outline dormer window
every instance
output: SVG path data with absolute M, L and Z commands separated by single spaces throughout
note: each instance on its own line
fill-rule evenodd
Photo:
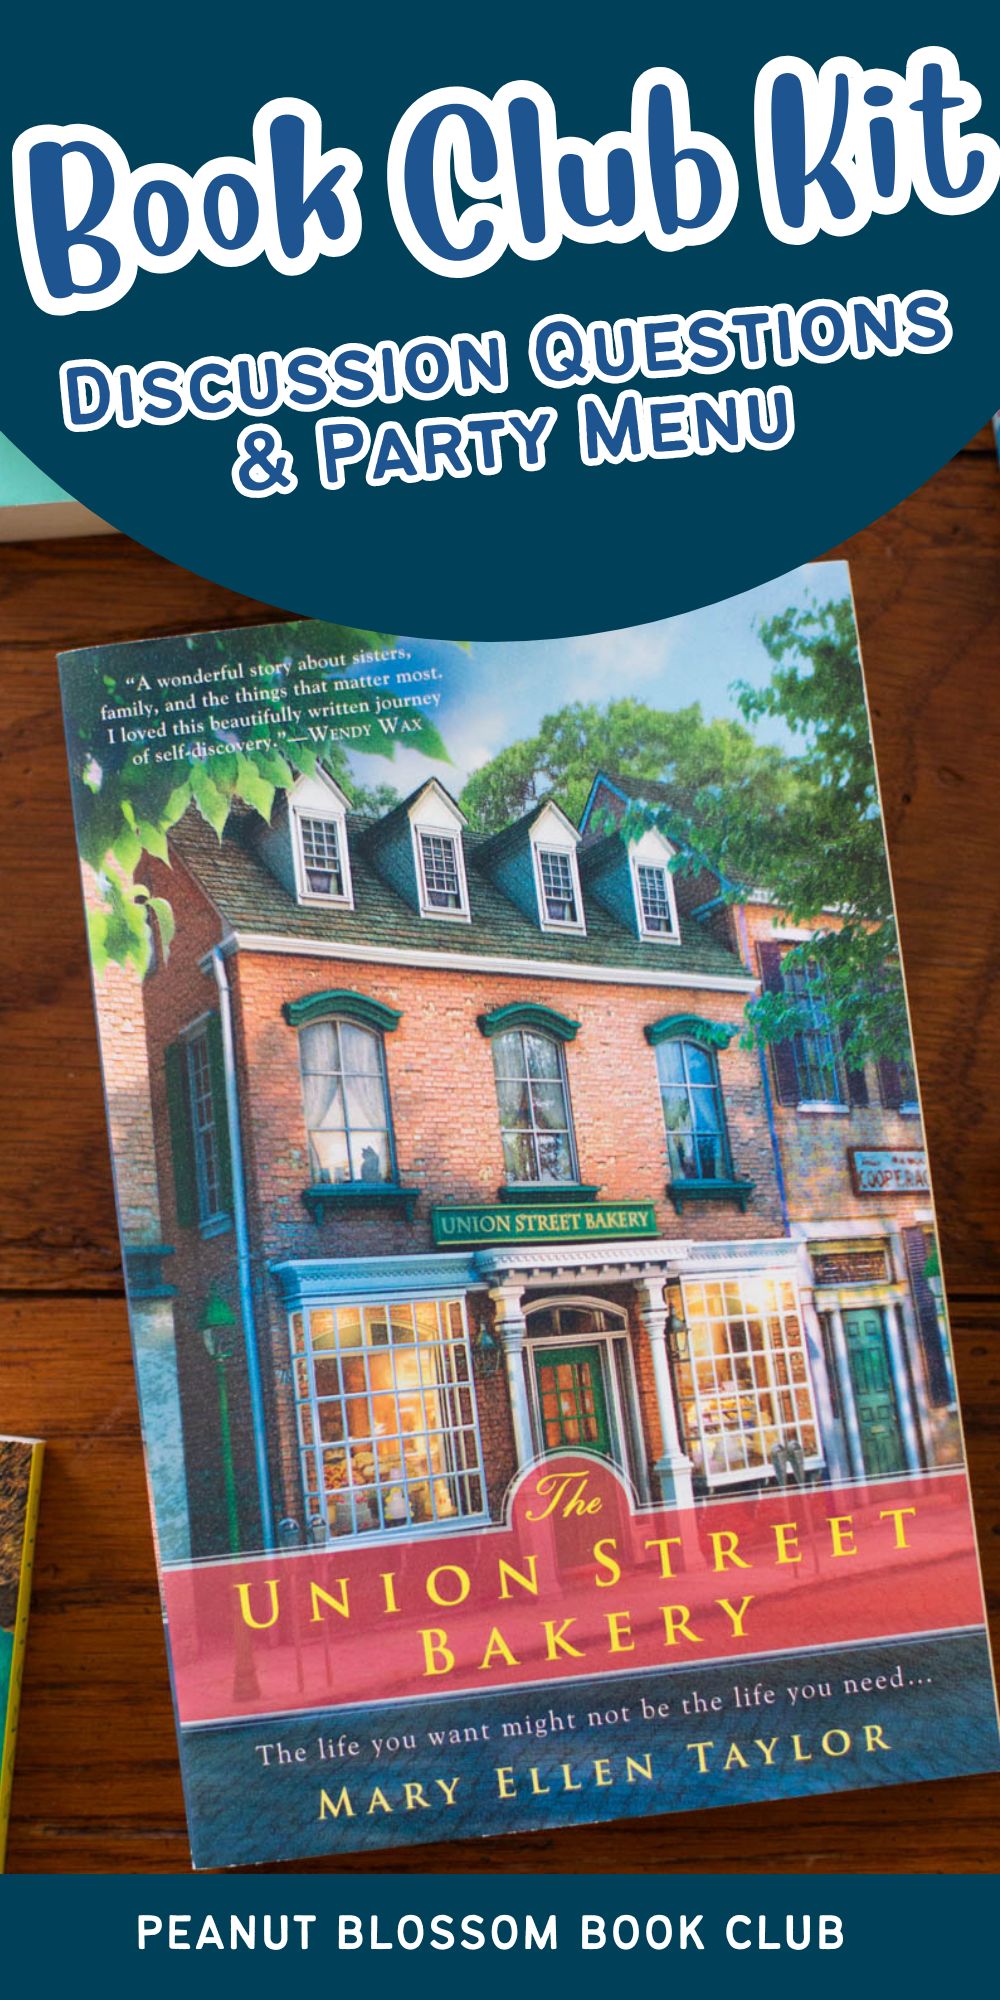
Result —
M 430 779 L 378 821 L 365 836 L 365 851 L 384 881 L 422 918 L 450 922 L 470 922 L 470 904 L 463 845 L 464 813 L 437 779 Z
M 562 850 L 538 848 L 537 852 L 544 920 L 553 925 L 575 927 L 579 922 L 577 898 L 570 853 Z
M 298 824 L 304 886 L 311 897 L 342 900 L 344 896 L 344 873 L 339 828 L 335 819 L 300 817 Z
M 300 778 L 289 796 L 287 825 L 267 830 L 262 845 L 277 874 L 293 889 L 298 903 L 353 907 L 351 863 L 347 831 L 348 799 L 328 774 L 319 770 L 311 776 Z M 294 875 L 289 880 L 289 862 Z
M 523 864 L 528 852 L 533 857 L 534 899 L 539 924 L 544 931 L 569 931 L 584 934 L 585 928 L 577 855 L 578 832 L 556 801 L 549 799 L 519 823 L 522 838 L 502 862 L 499 877 L 502 886 L 532 915 L 531 894 Z
M 447 833 L 421 830 L 419 837 L 423 898 L 428 911 L 460 913 L 464 908 L 457 836 Z
M 631 848 L 630 859 L 633 897 L 638 934 L 643 940 L 676 943 L 681 939 L 673 880 L 669 864 L 673 850 L 657 829 L 648 829 Z
M 638 863 L 636 869 L 642 927 L 647 935 L 660 936 L 671 934 L 674 928 L 668 884 L 668 872 L 665 866 Z

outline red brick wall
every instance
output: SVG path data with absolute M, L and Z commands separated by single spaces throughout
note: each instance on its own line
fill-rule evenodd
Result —
M 235 1235 L 231 1226 L 224 1234 L 204 1241 L 199 1230 L 178 1225 L 166 1092 L 165 1051 L 180 1033 L 208 1011 L 219 1011 L 215 979 L 201 970 L 200 961 L 222 937 L 220 918 L 179 862 L 170 871 L 151 861 L 146 877 L 153 892 L 169 897 L 177 922 L 177 934 L 167 963 L 160 962 L 146 978 L 143 989 L 163 1240 L 175 1247 L 168 1274 L 178 1290 L 174 1303 L 179 1387 L 183 1414 L 185 1459 L 194 1555 L 218 1553 L 226 1548 L 226 1515 L 222 1468 L 218 1378 L 201 1334 L 201 1315 L 214 1288 L 240 1321 Z M 256 1539 L 258 1520 L 253 1445 L 244 1356 L 237 1331 L 236 1351 L 226 1374 L 241 1525 L 250 1544 Z M 272 1405 L 276 1514 L 289 1510 L 282 1507 L 277 1412 Z M 265 1365 L 265 1395 L 272 1397 L 272 1370 Z M 262 1271 L 254 1270 L 255 1287 L 263 1293 Z M 299 1503 L 290 1511 L 302 1515 Z
M 757 1184 L 746 1216 L 730 1202 L 693 1207 L 678 1219 L 666 1195 L 667 1165 L 655 1052 L 644 1039 L 643 1026 L 667 1013 L 693 1012 L 740 1028 L 743 995 L 440 969 L 363 965 L 267 953 L 242 953 L 232 969 L 247 1116 L 244 1137 L 256 1224 L 274 1256 L 335 1256 L 407 1253 L 431 1248 L 430 1203 L 495 1203 L 504 1174 L 491 1046 L 477 1028 L 477 1014 L 527 997 L 579 1020 L 581 1031 L 565 1052 L 582 1181 L 599 1186 L 601 1200 L 652 1199 L 662 1235 L 713 1239 L 780 1235 L 780 1210 L 756 1058 L 735 1040 L 719 1056 L 735 1172 Z M 318 1225 L 308 1219 L 300 1199 L 310 1177 L 296 1034 L 281 1017 L 282 1002 L 342 985 L 402 1011 L 399 1028 L 386 1037 L 386 1056 L 400 1180 L 421 1192 L 415 1223 L 374 1210 L 370 1215 L 328 1213 Z
M 903 1116 L 881 1105 L 875 1065 L 867 1064 L 865 1072 L 869 1103 L 835 1113 L 802 1113 L 795 1106 L 779 1104 L 774 1091 L 774 1111 L 785 1173 L 791 1221 L 827 1220 L 872 1221 L 884 1217 L 902 1226 L 912 1223 L 919 1211 L 926 1215 L 931 1199 L 927 1193 L 868 1196 L 855 1194 L 849 1168 L 848 1149 L 856 1147 L 922 1149 L 925 1144 L 922 1122 L 916 1115 Z M 754 973 L 759 976 L 758 943 L 763 939 L 781 938 L 783 930 L 792 929 L 772 906 L 747 905 L 746 922 Z

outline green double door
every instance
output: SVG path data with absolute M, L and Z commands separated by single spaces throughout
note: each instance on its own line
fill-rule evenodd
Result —
M 886 1475 L 906 1470 L 906 1461 L 882 1310 L 871 1308 L 844 1311 L 843 1321 L 865 1472 L 871 1475 Z
M 604 1376 L 601 1343 L 536 1348 L 533 1353 L 543 1446 L 546 1453 L 582 1447 L 614 1459 L 615 1454 Z

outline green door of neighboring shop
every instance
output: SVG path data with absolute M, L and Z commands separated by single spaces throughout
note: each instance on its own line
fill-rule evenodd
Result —
M 546 1453 L 580 1447 L 614 1458 L 615 1454 L 604 1379 L 601 1344 L 573 1346 L 537 1347 L 533 1356 L 537 1384 L 543 1444 Z
M 870 1475 L 890 1474 L 905 1470 L 905 1458 L 890 1364 L 883 1312 L 877 1309 L 857 1309 L 843 1312 L 843 1319 L 865 1470 Z

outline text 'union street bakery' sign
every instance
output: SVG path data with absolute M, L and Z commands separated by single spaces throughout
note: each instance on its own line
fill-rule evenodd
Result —
M 654 1204 L 639 1202 L 626 1204 L 594 1203 L 534 1206 L 507 1204 L 493 1206 L 437 1207 L 431 1211 L 435 1244 L 548 1241 L 546 1242 L 601 1240 L 655 1236 L 658 1232 Z
M 866 1196 L 887 1193 L 928 1192 L 930 1187 L 926 1153 L 921 1149 L 875 1149 L 849 1148 L 848 1155 L 855 1192 Z

